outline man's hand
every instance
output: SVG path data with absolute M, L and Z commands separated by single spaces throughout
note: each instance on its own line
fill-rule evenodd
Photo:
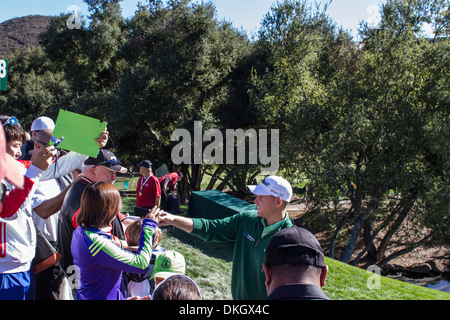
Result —
M 159 213 L 159 218 L 158 216 L 159 222 L 159 226 L 168 226 L 173 224 L 173 215 L 162 210 L 160 210 Z
M 165 226 L 173 226 L 186 232 L 189 233 L 193 231 L 193 221 L 192 219 L 168 213 L 155 206 L 148 213 L 145 218 L 149 218 L 157 222 L 160 227 Z
M 32 165 L 33 165 L 44 171 L 50 166 L 53 161 L 53 159 L 56 154 L 57 150 L 51 146 L 47 148 L 43 147 L 39 152 L 33 152 L 32 159 L 31 157 Z
M 98 138 L 95 139 L 95 140 L 98 144 L 100 148 L 104 148 L 106 145 L 108 141 L 109 136 L 109 132 L 105 130 L 100 134 Z

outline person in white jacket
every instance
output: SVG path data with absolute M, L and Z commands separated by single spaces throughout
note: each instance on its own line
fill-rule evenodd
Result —
M 31 162 L 20 160 L 16 162 L 22 164 L 21 169 L 24 176 L 23 188 L 19 189 L 4 179 L 2 182 L 6 192 L 0 215 L 0 299 L 7 299 L 11 300 L 24 299 L 31 282 L 31 263 L 35 255 L 36 247 L 36 230 L 32 216 L 32 198 L 37 186 L 37 182 L 60 178 L 81 165 L 89 157 L 74 152 L 70 152 L 55 163 L 54 159 L 56 152 L 53 147 L 43 143 L 33 157 Z M 0 116 L 6 138 L 6 145 L 5 152 L 14 158 L 20 157 L 20 147 L 25 138 L 24 132 L 16 118 Z M 105 130 L 96 141 L 102 146 L 106 145 L 108 134 Z M 4 146 L 5 142 L 0 142 Z
M 17 300 L 23 300 L 30 284 L 31 272 L 30 274 L 31 262 L 35 254 L 36 238 L 36 232 L 31 214 L 31 201 L 29 195 L 33 193 L 35 189 L 35 182 L 39 179 L 41 175 L 50 165 L 54 156 L 55 150 L 50 150 L 50 148 L 43 148 L 40 152 L 35 154 L 24 175 L 23 186 L 20 188 L 14 188 L 14 185 L 4 179 L 2 181 L 3 196 L 0 216 L 0 299 Z M 4 136 L 7 140 L 0 141 L 1 147 L 0 151 L 6 153 L 13 158 L 17 158 L 17 153 L 16 146 L 20 146 L 25 136 L 23 130 L 14 117 L 6 118 L 2 117 L 2 123 L 4 131 Z

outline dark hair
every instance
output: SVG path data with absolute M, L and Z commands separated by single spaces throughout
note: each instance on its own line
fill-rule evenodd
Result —
M 159 284 L 155 289 L 152 296 L 152 300 L 202 300 L 201 294 L 197 286 L 193 280 L 184 275 L 172 275 Z
M 6 142 L 9 142 L 15 140 L 21 141 L 23 144 L 26 140 L 26 136 L 25 132 L 19 123 L 15 124 L 7 124 L 3 127 L 5 134 Z M 0 120 L 2 124 L 12 117 L 4 115 L 0 115 Z
M 121 199 L 118 190 L 111 184 L 99 181 L 88 185 L 86 189 L 83 192 L 80 203 L 80 210 L 77 217 L 77 224 L 86 227 L 103 227 L 109 225 L 115 216 L 120 211 L 121 205 Z
M 271 269 L 272 269 L 273 274 L 276 275 L 291 277 L 295 279 L 295 281 L 310 279 L 319 279 L 323 268 L 316 267 L 311 265 L 303 264 L 289 264 L 269 265 L 265 265 Z

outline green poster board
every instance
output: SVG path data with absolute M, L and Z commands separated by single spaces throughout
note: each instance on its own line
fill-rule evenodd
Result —
M 0 58 L 0 93 L 2 89 L 3 90 L 7 90 L 7 83 L 8 65 L 8 60 Z
M 99 147 L 95 139 L 99 137 L 102 132 L 106 130 L 107 123 L 96 119 L 64 110 L 60 110 L 58 116 L 53 133 L 53 136 L 59 139 L 64 136 L 64 140 L 60 143 L 58 147 L 67 150 L 76 152 L 93 157 L 97 157 Z

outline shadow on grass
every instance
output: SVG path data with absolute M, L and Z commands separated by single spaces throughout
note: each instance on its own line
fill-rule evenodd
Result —
M 225 261 L 232 261 L 234 245 L 234 242 L 212 242 L 208 243 L 195 236 L 185 232 L 173 227 L 161 227 L 162 230 L 168 233 L 168 235 L 177 239 L 181 242 L 185 244 L 189 245 L 205 254 L 210 257 L 221 259 Z

